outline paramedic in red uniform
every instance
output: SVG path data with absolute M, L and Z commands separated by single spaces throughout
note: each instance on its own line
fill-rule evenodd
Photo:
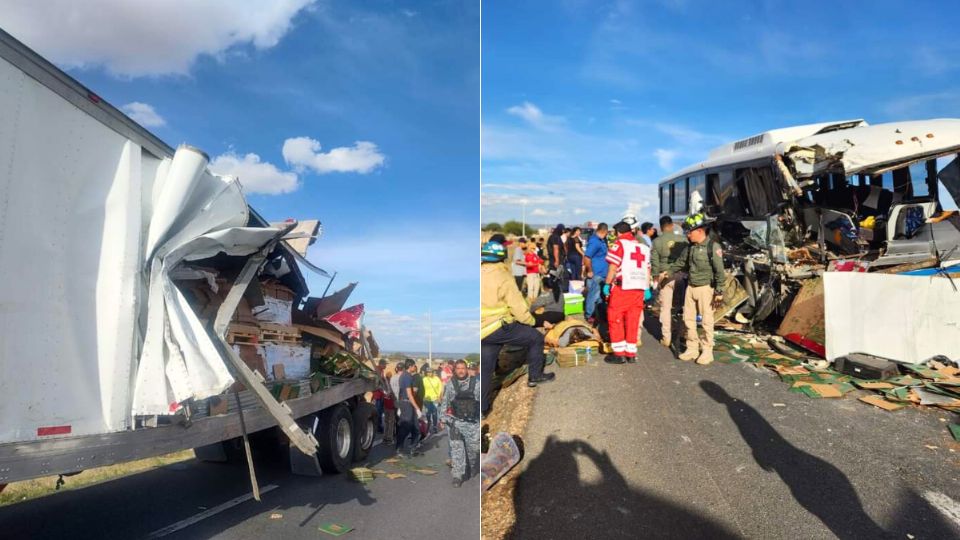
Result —
M 639 322 L 643 309 L 644 294 L 651 282 L 650 270 L 651 250 L 645 243 L 637 241 L 633 235 L 629 224 L 621 222 L 613 226 L 617 236 L 616 244 L 608 251 L 606 260 L 610 264 L 603 291 L 604 296 L 608 296 L 608 325 L 613 354 L 606 357 L 605 362 L 616 364 L 631 363 L 636 361 Z

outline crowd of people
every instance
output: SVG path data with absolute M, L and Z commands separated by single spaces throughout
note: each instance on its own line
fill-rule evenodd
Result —
M 679 232 L 670 216 L 660 217 L 659 228 L 650 222 L 640 223 L 635 216 L 627 215 L 611 227 L 602 222 L 587 232 L 584 244 L 584 230 L 557 225 L 544 243 L 540 238 L 518 238 L 512 259 L 507 263 L 507 246 L 512 244 L 501 234 L 495 234 L 481 246 L 481 358 L 482 416 L 492 408 L 493 376 L 502 347 L 509 345 L 527 349 L 528 385 L 532 386 L 555 379 L 554 374 L 544 372 L 544 332 L 564 319 L 564 296 L 572 281 L 583 282 L 585 321 L 597 328 L 607 347 L 606 363 L 615 364 L 634 363 L 640 346 L 645 307 L 655 301 L 659 307 L 659 342 L 669 348 L 674 342 L 673 319 L 675 305 L 681 304 L 685 335 L 685 347 L 677 358 L 705 365 L 713 361 L 714 312 L 723 302 L 724 273 L 722 248 L 710 235 L 711 220 L 701 212 L 685 217 Z
M 454 485 L 458 487 L 467 479 L 478 472 L 479 455 L 480 387 L 477 367 L 462 360 L 447 360 L 434 367 L 427 363 L 418 366 L 415 360 L 408 358 L 390 365 L 384 358 L 379 361 L 377 370 L 387 386 L 374 392 L 373 400 L 378 412 L 378 431 L 382 433 L 384 444 L 394 445 L 398 457 L 413 457 L 421 454 L 421 443 L 429 437 L 446 429 L 449 443 L 449 459 Z

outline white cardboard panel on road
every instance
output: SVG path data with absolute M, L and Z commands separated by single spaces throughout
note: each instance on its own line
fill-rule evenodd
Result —
M 853 352 L 862 352 L 899 361 L 920 362 L 940 353 L 954 359 L 960 358 L 960 292 L 954 290 L 948 278 L 941 277 L 892 275 L 871 273 L 825 272 L 824 277 L 826 344 L 826 355 L 829 360 Z

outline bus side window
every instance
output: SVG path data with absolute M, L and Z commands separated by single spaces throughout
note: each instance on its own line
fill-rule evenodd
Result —
M 687 211 L 687 203 L 688 199 L 686 186 L 687 182 L 687 178 L 681 178 L 673 182 L 674 200 L 673 212 L 679 214 L 685 214 Z
M 714 173 L 706 175 L 706 193 L 704 199 L 706 204 L 712 206 L 719 206 L 721 203 L 719 189 L 719 175 Z
M 732 217 L 743 216 L 744 212 L 735 189 L 734 174 L 732 170 L 727 170 L 718 172 L 718 191 L 720 195 L 720 202 L 722 206 L 724 214 Z

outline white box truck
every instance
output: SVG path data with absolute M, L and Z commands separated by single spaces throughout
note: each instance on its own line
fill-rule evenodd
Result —
M 0 485 L 41 476 L 67 473 L 193 448 L 201 458 L 216 460 L 244 434 L 277 427 L 288 441 L 294 472 L 342 471 L 372 448 L 375 430 L 374 408 L 361 398 L 378 384 L 369 378 L 329 378 L 324 387 L 312 389 L 307 380 L 298 397 L 279 402 L 224 338 L 230 321 L 249 284 L 269 270 L 306 296 L 302 270 L 310 265 L 282 239 L 293 226 L 272 227 L 248 206 L 237 179 L 210 174 L 204 152 L 185 146 L 175 150 L 11 36 L 0 29 Z M 230 277 L 230 288 L 214 316 L 202 321 L 177 284 L 196 264 Z M 211 415 L 208 399 L 223 395 L 230 406 Z M 231 393 L 238 382 L 246 389 Z

